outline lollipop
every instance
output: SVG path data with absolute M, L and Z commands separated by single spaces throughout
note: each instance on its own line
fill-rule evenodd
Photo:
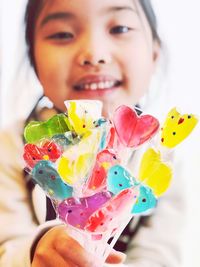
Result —
M 59 114 L 44 122 L 32 122 L 26 126 L 24 133 L 27 143 L 24 147 L 24 160 L 34 182 L 40 185 L 47 195 L 53 202 L 57 216 L 66 226 L 69 233 L 86 248 L 102 259 L 102 264 L 122 232 L 133 216 L 150 214 L 156 207 L 158 199 L 169 187 L 172 177 L 172 163 L 166 159 L 166 151 L 159 148 L 164 147 L 170 150 L 188 136 L 197 123 L 197 118 L 193 115 L 180 115 L 174 108 L 168 115 L 162 131 L 159 132 L 159 121 L 151 115 L 137 115 L 135 110 L 127 106 L 120 106 L 113 115 L 113 119 L 108 119 L 101 116 L 102 103 L 98 101 L 84 100 L 71 100 L 65 102 L 67 110 L 65 114 Z M 148 142 L 161 132 L 161 141 L 153 147 L 148 147 L 143 154 L 139 165 L 138 172 L 133 174 L 133 171 L 129 170 L 125 164 L 128 160 L 126 149 L 133 154 Z M 112 237 L 112 243 L 108 242 Z
M 157 119 L 150 115 L 144 115 L 138 116 L 136 112 L 137 111 L 135 111 L 129 107 L 125 106 L 121 106 L 115 111 L 113 119 L 117 135 L 118 135 L 119 139 L 124 146 L 131 147 L 137 147 L 143 144 L 155 135 L 159 128 L 159 122 Z
M 198 123 L 198 119 L 196 115 L 192 114 L 182 114 L 178 112 L 176 108 L 172 108 L 169 112 L 163 126 L 162 131 L 161 138 L 161 142 L 163 146 L 169 148 L 173 148 L 180 143 L 186 138 L 187 138 Z

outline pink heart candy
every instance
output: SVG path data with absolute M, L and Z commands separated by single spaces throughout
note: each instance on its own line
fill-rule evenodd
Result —
M 135 148 L 141 145 L 147 141 L 155 135 L 159 128 L 159 121 L 154 117 L 150 115 L 144 115 L 138 116 L 136 112 L 128 106 L 122 105 L 115 111 L 113 120 L 116 131 L 119 139 L 122 144 L 127 147 L 135 147 Z

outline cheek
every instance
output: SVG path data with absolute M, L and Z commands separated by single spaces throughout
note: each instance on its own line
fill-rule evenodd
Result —
M 45 51 L 43 54 L 41 50 L 37 55 L 36 60 L 36 64 L 38 75 L 40 81 L 45 84 L 49 82 L 49 81 L 53 82 L 57 76 L 58 72 L 59 74 L 59 69 L 58 64 L 56 69 L 55 58 L 51 55 L 53 54 L 47 54 L 49 53 Z M 55 75 L 52 75 L 53 74 Z
M 43 87 L 44 93 L 58 108 L 63 109 L 64 105 L 63 103 L 67 98 L 68 92 L 69 90 L 67 89 L 68 71 L 69 66 L 67 64 L 68 61 L 64 55 L 56 51 L 52 51 L 52 49 L 47 47 L 47 46 L 44 47 L 40 46 L 40 49 L 36 49 L 35 52 L 36 66 L 38 78 L 40 82 Z
M 70 61 L 66 59 L 66 56 L 62 51 L 58 49 L 54 50 L 51 46 L 45 45 L 37 45 L 35 51 L 36 66 L 38 77 L 40 81 L 44 87 L 49 86 L 57 86 L 65 83 L 67 78 L 67 75 L 69 67 L 66 63 Z
M 146 48 L 147 49 L 141 47 L 141 49 L 137 50 L 132 49 L 132 52 L 129 57 L 125 58 L 126 64 L 124 65 L 125 73 L 127 80 L 127 82 L 133 95 L 134 93 L 137 98 L 137 99 L 144 95 L 144 93 L 148 90 L 151 79 L 153 73 L 154 65 L 152 58 L 152 53 Z

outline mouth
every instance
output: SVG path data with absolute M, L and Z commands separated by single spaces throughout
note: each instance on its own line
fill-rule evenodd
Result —
M 87 91 L 97 91 L 102 90 L 100 91 L 114 89 L 122 85 L 122 81 L 110 77 L 102 76 L 88 76 L 82 79 L 76 84 L 72 87 L 77 91 L 82 91 L 86 90 Z

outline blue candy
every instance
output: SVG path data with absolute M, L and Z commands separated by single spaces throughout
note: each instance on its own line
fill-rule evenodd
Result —
M 157 202 L 157 201 L 151 189 L 148 187 L 141 185 L 140 188 L 140 193 L 138 198 L 137 201 L 133 207 L 132 212 L 133 214 L 137 214 L 146 212 L 155 207 Z
M 107 189 L 111 192 L 116 195 L 117 194 L 123 190 L 127 188 L 129 188 L 137 184 L 135 178 L 124 168 L 120 165 L 115 165 L 109 169 L 107 179 Z
M 102 129 L 102 134 L 100 143 L 99 150 L 100 151 L 106 148 L 107 136 L 107 132 L 109 121 L 104 118 L 100 118 L 100 119 L 94 122 L 95 127 L 101 127 Z
M 36 164 L 32 171 L 32 177 L 35 182 L 43 189 L 50 198 L 57 200 L 64 200 L 64 199 L 72 196 L 72 187 L 69 186 L 64 183 L 55 169 L 53 163 L 49 161 L 43 160 Z

